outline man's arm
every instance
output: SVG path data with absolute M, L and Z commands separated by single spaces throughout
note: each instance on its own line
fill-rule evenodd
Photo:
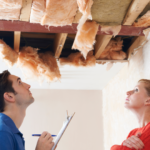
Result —
M 15 150 L 15 146 L 14 141 L 12 136 L 9 132 L 1 131 L 0 132 L 0 150 Z

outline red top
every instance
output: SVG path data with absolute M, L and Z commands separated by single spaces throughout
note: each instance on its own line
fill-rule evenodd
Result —
M 144 148 L 141 150 L 150 150 L 150 121 L 146 126 L 141 128 L 137 128 L 131 131 L 128 136 L 127 138 L 132 137 L 130 136 L 135 135 L 140 132 L 141 133 L 141 137 L 140 138 L 144 144 Z M 111 147 L 111 150 L 131 150 L 131 149 L 125 146 L 124 147 L 122 142 L 122 145 L 115 145 Z

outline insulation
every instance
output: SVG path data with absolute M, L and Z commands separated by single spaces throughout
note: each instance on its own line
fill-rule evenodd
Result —
M 46 53 L 41 53 L 39 54 L 40 62 L 41 62 L 38 67 L 39 72 L 45 77 L 46 77 L 47 81 L 49 82 L 58 80 L 62 77 L 61 76 L 57 63 L 57 62 L 54 56 L 49 52 L 44 52 Z
M 93 54 L 93 51 L 90 51 L 87 56 L 86 61 L 83 56 L 80 52 L 70 54 L 68 57 L 69 58 L 59 58 L 60 65 L 67 65 L 79 67 L 80 66 L 86 67 L 91 66 L 95 66 L 96 62 L 96 59 Z
M 79 6 L 79 11 L 83 14 L 79 22 L 78 29 L 78 30 L 82 27 L 85 22 L 86 22 L 87 18 L 91 18 L 92 20 L 91 15 L 91 8 L 93 4 L 93 0 L 77 0 L 78 8 Z
M 132 1 L 133 0 L 118 0 L 120 1 L 116 0 L 94 0 L 94 2 L 91 9 L 92 19 L 92 20 L 96 21 L 102 25 L 120 25 L 122 22 Z
M 76 14 L 77 8 L 77 1 L 75 0 L 47 0 L 46 3 L 46 9 L 45 14 L 42 18 L 41 23 L 41 25 L 56 26 L 60 26 L 71 25 L 73 21 Z
M 40 75 L 37 68 L 39 63 L 39 59 L 37 51 L 38 51 L 38 49 L 30 47 L 24 47 L 20 50 L 18 60 L 18 64 L 23 72 L 23 74 L 24 74 L 26 78 L 31 78 L 35 77 L 38 78 L 40 77 Z
M 72 49 L 76 49 L 80 50 L 86 60 L 87 53 L 95 48 L 93 46 L 96 41 L 95 42 L 95 37 L 97 33 L 99 25 L 94 21 L 88 21 L 86 22 L 85 22 L 83 26 L 82 25 L 81 29 L 79 29 L 77 33 L 73 44 Z
M 138 27 L 146 27 L 150 26 L 150 11 L 146 11 L 148 12 L 140 18 L 139 17 L 138 21 L 133 23 L 133 26 Z
M 119 26 L 101 26 L 101 31 L 106 32 L 104 33 L 108 34 L 112 33 L 115 38 L 116 34 L 117 36 L 118 34 L 119 33 L 121 29 L 121 25 L 117 25 Z
M 46 7 L 46 1 L 44 0 L 33 0 L 31 11 L 30 20 L 31 23 L 41 23 L 41 20 L 44 15 Z
M 9 20 L 19 20 L 20 16 L 20 11 L 22 7 L 22 0 L 0 0 L 0 19 Z
M 38 49 L 30 47 L 23 47 L 20 52 L 19 55 L 18 64 L 22 70 L 26 78 L 32 78 L 36 77 L 37 79 L 41 81 L 45 77 L 48 82 L 52 81 L 55 81 L 56 79 L 60 79 L 61 76 L 59 70 L 56 60 L 51 53 L 47 52 L 38 54 Z
M 122 51 L 123 42 L 120 37 L 118 37 L 116 38 L 111 40 L 108 45 L 107 45 L 105 49 L 100 56 L 99 59 L 106 60 L 122 60 L 126 58 L 127 57 L 126 53 Z
M 15 51 L 10 47 L 2 40 L 0 40 L 0 56 L 9 66 L 13 66 L 17 61 L 18 57 L 18 53 Z

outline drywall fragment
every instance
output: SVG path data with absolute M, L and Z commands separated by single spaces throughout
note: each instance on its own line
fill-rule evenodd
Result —
M 33 0 L 31 11 L 30 18 L 30 22 L 33 23 L 41 23 L 41 20 L 44 15 L 46 7 L 46 1 L 44 0 Z
M 77 33 L 73 44 L 72 49 L 76 49 L 80 50 L 86 60 L 87 53 L 95 48 L 92 46 L 94 45 L 96 41 L 95 42 L 95 37 L 97 33 L 99 25 L 94 21 L 87 21 L 87 23 L 86 21 L 80 29 L 79 29 Z
M 46 10 L 44 15 L 41 20 L 41 25 L 56 26 L 60 26 L 71 25 L 73 21 L 76 14 L 77 8 L 77 1 L 75 0 L 47 0 L 46 3 Z
M 138 19 L 138 21 L 133 23 L 133 26 L 138 27 L 146 27 L 150 26 L 150 11 L 146 11 L 148 12 L 142 16 L 142 17 Z
M 9 66 L 13 66 L 17 61 L 18 57 L 18 53 L 10 47 L 2 40 L 0 40 L 0 58 L 2 58 Z
M 116 34 L 117 36 L 118 34 L 119 33 L 121 29 L 121 25 L 116 25 L 118 26 L 101 26 L 101 31 L 106 33 L 107 34 L 108 34 L 112 33 L 115 38 Z
M 67 58 L 59 58 L 60 65 L 68 65 L 77 67 L 81 66 L 86 67 L 95 66 L 96 62 L 96 59 L 94 55 L 93 56 L 93 51 L 90 51 L 88 54 L 86 60 L 80 52 L 70 54 Z

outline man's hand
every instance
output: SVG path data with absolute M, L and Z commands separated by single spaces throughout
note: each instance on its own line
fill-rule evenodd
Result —
M 54 144 L 52 136 L 51 137 L 50 133 L 46 132 L 43 132 L 41 136 L 39 138 L 37 143 L 36 150 L 51 150 Z
M 123 146 L 125 146 L 132 149 L 141 150 L 144 148 L 144 144 L 139 138 L 141 135 L 141 133 L 138 133 L 135 137 L 134 135 L 130 137 L 123 142 Z

